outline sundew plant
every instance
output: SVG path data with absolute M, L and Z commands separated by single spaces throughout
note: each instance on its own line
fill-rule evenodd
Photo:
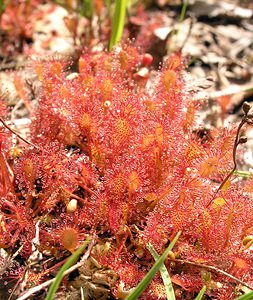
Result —
M 149 243 L 160 256 L 179 231 L 181 235 L 165 262 L 177 299 L 194 299 L 204 285 L 207 299 L 234 299 L 253 286 L 253 259 L 252 255 L 253 231 L 252 198 L 252 179 L 243 180 L 233 173 L 236 165 L 236 151 L 247 139 L 241 136 L 241 128 L 252 124 L 251 105 L 245 104 L 242 124 L 238 127 L 211 129 L 208 135 L 202 136 L 196 122 L 196 116 L 202 104 L 187 90 L 184 79 L 184 62 L 179 53 L 172 54 L 164 63 L 163 67 L 149 78 L 149 70 L 152 57 L 146 53 L 142 53 L 129 43 L 116 47 L 110 52 L 84 53 L 78 61 L 78 73 L 70 73 L 68 69 L 69 63 L 59 58 L 33 61 L 33 67 L 41 84 L 37 109 L 33 112 L 29 137 L 13 147 L 12 140 L 13 133 L 5 126 L 0 127 L 0 247 L 10 255 L 19 251 L 0 272 L 3 279 L 8 273 L 24 291 L 55 276 L 55 270 L 93 233 L 97 238 L 90 255 L 102 271 L 109 270 L 115 274 L 114 281 L 107 285 L 109 295 L 115 299 L 123 299 L 141 280 L 154 264 L 154 260 L 147 247 Z M 158 272 L 139 299 L 166 299 L 166 290 Z M 34 252 L 39 253 L 39 260 L 43 268 L 31 268 L 31 258 Z M 69 284 L 77 279 L 80 273 L 74 273 L 68 281 L 62 281 L 61 288 L 68 292 Z M 1 107 L 1 121 L 5 124 L 5 109 Z M 1 253 L 1 261 L 5 263 L 6 259 Z M 143 77 L 143 67 L 147 71 Z M 38 236 L 36 245 L 33 239 Z

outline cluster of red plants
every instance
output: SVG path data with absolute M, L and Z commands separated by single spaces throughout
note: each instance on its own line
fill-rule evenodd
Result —
M 37 8 L 42 1 L 40 0 L 23 1 L 19 0 L 14 1 L 4 1 L 1 5 L 3 10 L 0 16 L 0 23 L 1 45 L 1 55 L 6 56 L 10 55 L 14 55 L 18 52 L 22 52 L 24 49 L 24 47 L 32 43 L 33 39 L 33 34 L 34 26 L 36 19 L 42 15 Z
M 252 195 L 244 189 L 242 181 L 229 180 L 219 189 L 225 177 L 233 167 L 233 152 L 236 129 L 214 129 L 205 137 L 199 136 L 195 120 L 200 104 L 193 99 L 193 95 L 186 91 L 183 73 L 184 65 L 180 54 L 173 54 L 164 64 L 161 70 L 152 75 L 150 79 L 140 76 L 143 67 L 148 68 L 151 62 L 151 57 L 138 51 L 130 44 L 115 48 L 113 52 L 86 53 L 79 58 L 78 73 L 67 73 L 68 62 L 56 58 L 34 62 L 34 68 L 41 83 L 38 109 L 33 113 L 28 146 L 21 141 L 19 147 L 11 148 L 11 133 L 2 125 L 0 136 L 0 162 L 1 166 L 0 181 L 0 247 L 12 254 L 19 249 L 18 258 L 19 270 L 13 270 L 13 261 L 9 268 L 21 279 L 24 262 L 30 259 L 35 250 L 40 252 L 40 261 L 45 255 L 53 257 L 48 267 L 52 268 L 77 248 L 88 235 L 96 232 L 98 245 L 91 254 L 100 264 L 115 271 L 119 278 L 110 291 L 117 299 L 137 284 L 154 263 L 146 245 L 150 242 L 160 255 L 179 230 L 183 233 L 176 244 L 170 259 L 166 263 L 178 299 L 192 299 L 203 286 L 207 286 L 207 296 L 220 299 L 232 299 L 239 295 L 243 285 L 253 286 L 253 263 L 251 246 L 253 239 Z M 141 297 L 145 299 L 166 299 L 161 279 L 158 274 Z M 36 278 L 43 280 L 42 276 L 41 269 Z M 35 246 L 34 239 L 39 232 L 39 237 Z M 30 284 L 35 284 L 39 281 L 31 280 Z

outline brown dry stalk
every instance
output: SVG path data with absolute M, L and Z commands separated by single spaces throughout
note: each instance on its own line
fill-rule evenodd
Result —
M 234 164 L 233 168 L 223 180 L 220 185 L 215 192 L 212 198 L 209 202 L 206 207 L 210 207 L 209 206 L 213 201 L 215 198 L 217 194 L 223 187 L 236 170 L 237 169 L 236 154 L 238 145 L 239 145 L 246 142 L 248 138 L 244 138 L 246 139 L 242 141 L 240 135 L 241 130 L 244 125 L 247 124 L 253 124 L 253 115 L 247 113 L 249 112 L 244 109 L 244 111 L 245 113 L 237 129 L 235 140 L 233 148 L 233 164 Z M 244 107 L 248 105 L 249 111 L 251 107 L 247 102 L 244 102 Z

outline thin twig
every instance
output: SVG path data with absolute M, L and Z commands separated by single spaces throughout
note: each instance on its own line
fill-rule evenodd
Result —
M 71 267 L 63 273 L 64 275 L 65 276 L 69 274 L 83 265 L 90 255 L 90 253 L 96 241 L 97 236 L 96 235 L 94 232 L 93 237 L 89 245 L 87 250 L 80 261 Z M 55 278 L 54 278 L 45 282 L 30 289 L 24 294 L 16 299 L 19 300 L 24 300 L 28 298 L 35 293 L 36 293 L 47 287 L 52 284 L 55 280 Z
M 177 262 L 182 264 L 186 264 L 202 268 L 213 271 L 219 274 L 221 274 L 227 277 L 228 277 L 238 283 L 239 283 L 244 286 L 252 290 L 253 290 L 253 286 L 251 286 L 248 284 L 244 282 L 238 278 L 216 267 L 200 263 L 195 262 L 182 259 L 173 259 L 175 260 L 169 259 L 171 261 Z
M 4 126 L 5 127 L 11 132 L 24 142 L 29 145 L 39 150 L 41 149 L 36 145 L 29 141 L 24 138 L 12 129 L 11 128 L 11 127 L 7 125 L 5 121 L 0 117 L 0 121 Z

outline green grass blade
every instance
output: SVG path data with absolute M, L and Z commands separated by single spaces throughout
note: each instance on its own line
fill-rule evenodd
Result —
M 168 272 L 166 267 L 165 267 L 164 263 L 162 263 L 160 269 L 160 271 L 165 288 L 165 290 L 167 297 L 168 300 L 174 300 L 176 299 L 175 296 L 172 284 L 171 279 Z M 156 261 L 159 259 L 159 255 L 158 254 L 151 244 L 148 244 L 147 247 L 150 252 Z
M 76 262 L 79 257 L 83 252 L 91 240 L 91 238 L 87 238 L 84 242 L 69 258 L 64 264 L 59 271 L 55 279 L 55 280 L 50 287 L 49 291 L 45 300 L 54 300 L 55 294 L 64 276 L 63 275 L 64 272 L 68 269 Z
M 199 293 L 195 299 L 196 300 L 201 300 L 206 290 L 206 286 L 203 286 Z
M 168 247 L 160 257 L 155 263 L 148 273 L 146 275 L 140 282 L 132 292 L 127 296 L 126 300 L 134 300 L 138 298 L 143 292 L 146 288 L 155 275 L 156 273 L 160 268 L 167 256 L 169 252 L 170 251 L 171 251 L 181 234 L 181 231 L 177 233 L 177 234 Z
M 253 298 L 253 290 L 252 292 L 245 294 L 235 299 L 236 300 L 252 300 Z
M 120 41 L 123 32 L 125 19 L 126 10 L 127 0 L 116 0 L 115 12 L 114 13 L 112 24 L 112 29 L 111 36 L 109 44 L 109 51 L 111 51 L 113 47 L 116 43 Z

